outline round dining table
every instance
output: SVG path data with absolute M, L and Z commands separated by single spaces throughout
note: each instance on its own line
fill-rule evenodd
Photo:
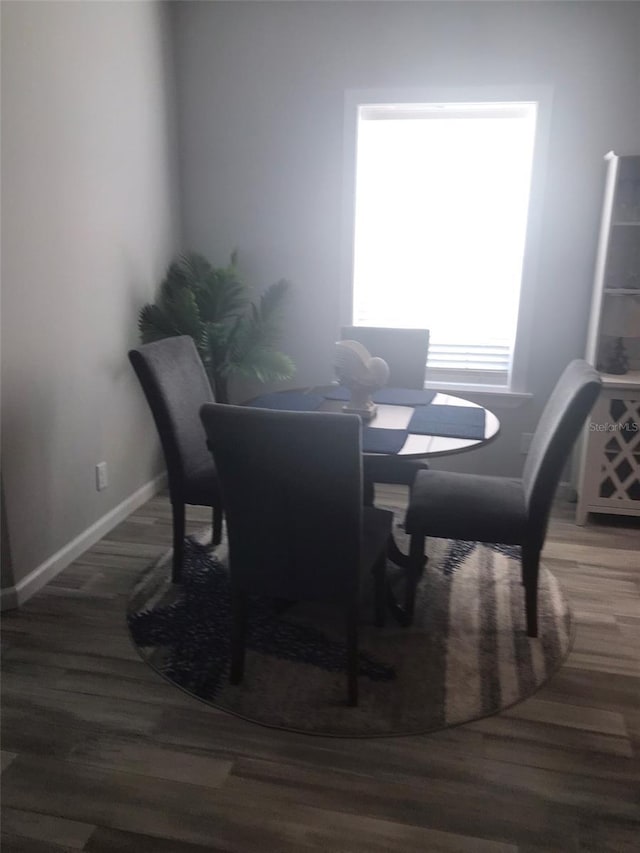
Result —
M 407 458 L 427 458 L 456 454 L 484 446 L 497 437 L 501 425 L 495 414 L 488 409 L 462 397 L 437 391 L 390 388 L 384 388 L 374 394 L 375 414 L 371 419 L 363 419 L 363 452 L 367 455 L 396 455 Z M 246 405 L 284 410 L 342 412 L 348 412 L 349 393 L 343 386 L 332 384 L 309 388 L 284 390 L 262 394 L 247 401 Z

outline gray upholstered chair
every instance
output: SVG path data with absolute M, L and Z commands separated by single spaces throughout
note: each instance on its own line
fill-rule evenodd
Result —
M 185 504 L 213 507 L 213 545 L 220 544 L 222 528 L 222 503 L 217 473 L 206 443 L 206 437 L 198 414 L 201 404 L 215 400 L 203 365 L 192 338 L 188 336 L 175 336 L 141 346 L 129 352 L 129 358 L 142 387 L 151 410 L 161 442 L 166 463 L 173 518 L 173 549 L 172 580 L 179 583 L 181 572 L 185 531 Z
M 358 326 L 344 326 L 341 330 L 341 340 L 357 340 L 365 346 L 372 356 L 383 358 L 390 367 L 389 386 L 413 389 L 423 389 L 429 346 L 429 330 L 412 328 L 413 329 Z
M 356 326 L 344 326 L 341 330 L 341 340 L 357 340 L 365 346 L 371 355 L 383 358 L 390 367 L 389 386 L 394 387 L 422 390 L 424 386 L 429 347 L 429 330 Z M 375 482 L 411 486 L 417 473 L 428 468 L 428 463 L 419 459 L 408 459 L 401 456 L 372 456 L 365 456 L 364 465 L 364 473 L 365 503 L 373 503 Z
M 355 415 L 331 413 L 281 411 L 205 403 L 200 412 L 221 483 L 227 525 L 233 620 L 231 681 L 238 684 L 243 678 L 247 595 L 258 595 L 287 601 L 330 601 L 342 606 L 346 617 L 348 702 L 357 705 L 358 639 L 358 606 L 362 584 L 374 579 L 376 623 L 381 625 L 384 619 L 386 547 L 391 531 L 392 513 L 362 505 L 362 464 L 360 419 Z
M 565 369 L 544 409 L 532 440 L 522 477 L 518 479 L 428 470 L 417 475 L 412 491 L 405 521 L 405 530 L 411 537 L 406 589 L 405 618 L 408 624 L 412 620 L 416 586 L 424 566 L 425 537 L 521 545 L 522 581 L 524 586 L 527 632 L 530 637 L 537 637 L 537 592 L 540 554 L 544 544 L 551 505 L 561 473 L 581 429 L 598 396 L 602 381 L 596 371 L 583 360 L 574 360 Z

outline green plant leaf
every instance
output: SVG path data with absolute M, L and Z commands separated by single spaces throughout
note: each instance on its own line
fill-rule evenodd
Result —
M 206 344 L 212 368 L 216 372 L 223 372 L 228 364 L 231 340 L 236 323 L 222 322 L 224 323 L 208 323 L 206 326 Z
M 295 366 L 291 358 L 283 353 L 269 348 L 265 348 L 257 344 L 245 353 L 243 361 L 235 364 L 230 372 L 247 377 L 256 379 L 261 382 L 280 381 L 291 379 L 295 373 Z
M 179 293 L 190 287 L 189 278 L 185 269 L 180 261 L 174 261 L 169 267 L 162 283 L 161 282 L 157 304 L 168 310 Z
M 214 270 L 212 266 L 204 256 L 198 253 L 193 252 L 189 252 L 181 255 L 178 262 L 182 272 L 186 279 L 190 288 L 192 288 L 205 284 Z
M 249 298 L 246 287 L 239 279 L 236 272 L 230 268 L 229 269 L 217 270 L 212 271 L 204 286 L 198 288 L 197 295 L 198 302 L 202 317 L 207 322 L 219 322 L 227 318 L 244 313 L 249 303 Z
M 147 304 L 139 311 L 138 323 L 138 327 L 141 334 L 141 339 L 143 343 L 147 343 L 180 334 L 171 317 L 157 305 L 153 304 Z
M 172 305 L 172 314 L 176 327 L 179 328 L 181 334 L 190 335 L 197 343 L 200 339 L 201 335 L 201 326 L 199 313 L 195 297 L 192 291 L 185 289 L 176 295 Z
M 267 321 L 276 318 L 280 318 L 284 310 L 286 298 L 288 297 L 290 289 L 290 283 L 286 280 L 282 279 L 266 287 L 260 296 L 258 308 L 260 315 L 263 321 Z
M 225 379 L 236 372 L 265 381 L 286 380 L 294 374 L 295 368 L 291 359 L 275 349 L 280 337 L 284 303 L 290 286 L 284 279 L 266 288 L 256 302 L 252 302 L 251 289 L 241 280 L 237 267 L 237 252 L 233 251 L 228 267 L 214 268 L 204 256 L 194 252 L 184 253 L 170 265 L 160 286 L 156 304 L 144 306 L 139 315 L 139 326 L 143 343 L 182 333 L 193 338 L 211 379 Z

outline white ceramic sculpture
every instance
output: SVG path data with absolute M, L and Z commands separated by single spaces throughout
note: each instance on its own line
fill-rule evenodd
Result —
M 336 343 L 335 371 L 340 384 L 348 388 L 351 394 L 351 399 L 343 407 L 343 411 L 359 414 L 364 420 L 369 420 L 375 415 L 376 407 L 371 398 L 372 394 L 387 384 L 389 377 L 389 368 L 386 361 L 378 357 L 372 357 L 368 351 L 360 342 L 352 340 L 343 340 Z

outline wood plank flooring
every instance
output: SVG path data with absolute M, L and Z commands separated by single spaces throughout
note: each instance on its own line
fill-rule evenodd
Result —
M 536 696 L 497 716 L 427 736 L 363 740 L 310 737 L 259 727 L 210 708 L 169 685 L 140 661 L 126 633 L 125 606 L 131 585 L 143 568 L 171 545 L 171 515 L 167 496 L 158 496 L 134 513 L 23 607 L 3 616 L 2 769 L 2 850 L 162 853 L 330 851 L 339 853 L 410 853 L 414 851 L 525 853 L 539 851 L 615 853 L 640 849 L 640 527 L 637 519 L 594 519 L 585 529 L 574 526 L 570 503 L 555 508 L 544 557 L 567 591 L 578 624 L 575 645 L 566 665 Z M 210 520 L 208 509 L 189 510 L 189 530 L 199 529 Z M 404 491 L 388 486 L 380 497 L 384 501 L 403 501 Z

